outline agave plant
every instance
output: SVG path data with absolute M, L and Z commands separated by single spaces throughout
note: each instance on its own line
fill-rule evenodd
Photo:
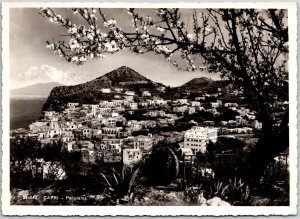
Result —
M 221 198 L 222 199 L 226 199 L 227 194 L 228 192 L 229 184 L 226 185 L 224 182 L 220 182 L 219 180 L 217 181 L 215 181 L 210 187 L 210 197 L 214 197 L 216 196 Z
M 247 205 L 249 204 L 250 196 L 250 190 L 249 185 L 248 185 L 244 182 L 243 182 L 241 178 L 234 177 L 234 179 L 229 179 L 228 190 L 228 197 L 230 202 L 234 205 Z
M 106 198 L 106 203 L 111 204 L 117 204 L 121 202 L 128 202 L 132 200 L 134 195 L 135 189 L 140 188 L 141 190 L 141 187 L 139 186 L 142 181 L 142 179 L 139 175 L 139 168 L 135 170 L 134 171 L 132 167 L 129 167 L 124 165 L 122 170 L 119 174 L 113 167 L 112 170 L 112 175 L 110 176 L 104 174 L 104 173 L 100 172 L 100 176 L 102 177 L 105 187 L 103 194 Z

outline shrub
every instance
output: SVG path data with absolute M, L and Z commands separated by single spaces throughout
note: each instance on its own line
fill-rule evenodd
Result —
M 202 185 L 198 185 L 200 186 L 187 187 L 184 192 L 184 200 L 189 203 L 197 203 L 198 201 L 198 197 L 202 192 L 201 187 L 202 189 Z

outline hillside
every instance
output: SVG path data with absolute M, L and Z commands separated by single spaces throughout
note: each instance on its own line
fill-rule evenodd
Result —
M 203 78 L 195 78 L 186 83 L 176 89 L 178 89 L 178 91 L 182 91 L 199 92 L 213 93 L 217 92 L 218 88 L 222 88 L 226 87 L 229 83 L 229 81 L 223 80 L 218 81 L 210 80 L 212 79 L 201 77 Z
M 197 93 L 216 93 L 219 87 L 223 88 L 227 86 L 229 82 L 227 81 L 216 81 L 206 78 L 195 78 L 179 87 L 172 88 L 164 86 L 163 84 L 155 82 L 145 77 L 129 67 L 123 66 L 117 69 L 107 73 L 88 82 L 72 86 L 61 86 L 53 88 L 46 102 L 43 107 L 43 110 L 47 110 L 51 109 L 57 111 L 62 111 L 68 102 L 89 103 L 98 103 L 102 100 L 110 100 L 117 94 L 122 96 L 123 94 L 117 93 L 116 88 L 122 88 L 125 90 L 133 90 L 138 96 L 143 92 L 141 91 L 147 90 L 151 92 L 153 96 L 159 96 L 166 99 L 173 99 L 183 97 L 186 92 Z M 111 88 L 111 93 L 104 93 L 100 90 L 103 88 Z M 160 91 L 159 87 L 164 87 L 168 90 L 165 92 Z
M 28 86 L 22 88 L 14 89 L 10 90 L 10 94 L 13 95 L 34 95 L 43 96 L 47 97 L 50 93 L 53 88 L 56 87 L 61 86 L 63 85 L 57 82 L 51 82 L 49 83 L 40 83 Z
M 42 110 L 46 110 L 51 108 L 58 111 L 62 110 L 64 106 L 67 102 L 92 103 L 99 103 L 100 100 L 107 100 L 111 99 L 115 94 L 113 89 L 118 88 L 129 89 L 135 91 L 136 93 L 140 93 L 144 90 L 148 90 L 153 91 L 156 95 L 160 95 L 160 92 L 156 88 L 164 85 L 154 82 L 148 79 L 132 69 L 125 66 L 123 66 L 91 81 L 73 86 L 65 86 L 55 87 L 51 92 Z M 102 93 L 101 90 L 103 88 L 111 88 L 112 93 Z

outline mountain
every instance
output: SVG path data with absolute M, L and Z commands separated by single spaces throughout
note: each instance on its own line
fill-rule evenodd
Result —
M 61 86 L 63 85 L 57 82 L 50 82 L 48 83 L 40 83 L 24 87 L 16 89 L 11 89 L 10 92 L 11 95 L 33 95 L 44 96 L 46 97 L 50 94 L 51 90 L 55 87 Z
M 227 81 L 216 81 L 206 78 L 195 78 L 179 87 L 172 88 L 164 86 L 163 84 L 155 82 L 145 77 L 129 67 L 123 66 L 85 83 L 84 83 L 73 86 L 61 86 L 53 88 L 42 110 L 50 110 L 60 111 L 64 109 L 65 105 L 69 102 L 74 102 L 92 104 L 98 103 L 102 100 L 112 100 L 117 93 L 120 96 L 124 95 L 117 92 L 115 88 L 122 88 L 125 90 L 130 90 L 135 91 L 136 94 L 140 95 L 143 91 L 147 90 L 151 92 L 153 96 L 158 96 L 167 99 L 179 98 L 185 95 L 186 91 L 193 93 L 206 92 L 217 92 L 219 87 L 223 88 L 230 83 Z M 112 93 L 103 93 L 101 88 L 110 88 Z M 163 92 L 161 88 L 165 88 L 167 92 Z
M 202 77 L 200 78 L 195 78 L 189 81 L 181 86 L 177 88 L 180 91 L 184 91 L 199 92 L 199 91 L 203 92 L 207 92 L 211 93 L 216 92 L 218 88 L 222 88 L 226 87 L 229 83 L 230 82 L 226 80 L 222 80 L 216 81 L 208 78 Z
M 100 77 L 95 79 L 92 81 L 90 82 L 96 81 L 100 81 L 104 83 L 107 83 L 113 86 L 117 85 L 123 82 L 129 82 L 142 81 L 146 81 L 151 82 L 151 81 L 134 70 L 130 68 L 125 66 L 122 66 L 117 69 L 110 72 Z
M 112 99 L 116 92 L 108 93 L 102 93 L 101 88 L 110 88 L 114 92 L 114 88 L 118 88 L 129 89 L 135 91 L 136 93 L 140 93 L 145 90 L 153 91 L 157 95 L 161 95 L 157 88 L 164 85 L 152 81 L 148 79 L 132 69 L 126 66 L 122 66 L 112 71 L 107 73 L 102 76 L 88 82 L 80 84 L 73 86 L 61 86 L 53 88 L 45 104 L 44 105 L 43 110 L 52 109 L 58 111 L 62 110 L 64 106 L 67 102 L 92 103 L 99 103 L 100 100 L 108 100 Z

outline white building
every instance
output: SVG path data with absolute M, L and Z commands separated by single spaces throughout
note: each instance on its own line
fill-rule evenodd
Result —
M 108 145 L 110 146 L 110 152 L 115 153 L 121 153 L 122 149 L 121 143 L 116 143 Z
M 93 134 L 93 129 L 87 127 L 83 127 L 81 128 L 83 136 L 87 138 L 91 138 Z
M 62 133 L 61 138 L 63 142 L 69 142 L 73 140 L 74 139 L 74 135 L 72 131 L 62 131 Z
M 254 120 L 250 122 L 250 126 L 255 129 L 261 130 L 262 128 L 262 123 L 257 120 Z
M 216 108 L 221 106 L 222 105 L 218 102 L 212 102 L 210 103 L 212 108 Z
M 181 148 L 182 152 L 182 153 L 185 157 L 186 160 L 190 160 L 190 156 L 194 155 L 192 149 L 190 148 Z
M 44 111 L 44 115 L 46 118 L 50 118 L 54 116 L 55 115 L 55 111 Z
M 146 102 L 139 102 L 138 105 L 142 107 L 148 107 L 148 103 Z
M 98 137 L 102 135 L 102 130 L 100 129 L 93 129 L 93 133 L 91 134 L 95 137 Z
M 52 138 L 61 136 L 62 131 L 59 127 L 59 129 L 51 129 L 47 132 L 46 136 L 49 138 Z
M 121 115 L 117 112 L 112 112 L 111 115 L 111 117 L 119 117 Z
M 196 107 L 200 107 L 201 105 L 202 104 L 198 101 L 191 101 L 191 106 Z
M 134 110 L 138 109 L 138 103 L 134 102 L 130 102 L 129 105 L 130 109 Z
M 119 93 L 123 92 L 123 88 L 114 88 L 117 93 Z
M 238 104 L 236 103 L 232 103 L 228 102 L 223 104 L 225 105 L 223 106 L 228 107 L 238 107 Z
M 119 135 L 121 131 L 123 128 L 121 127 L 103 127 L 102 129 L 102 133 L 105 135 Z
M 125 94 L 130 96 L 134 96 L 135 94 L 135 92 L 133 91 L 126 91 Z
M 115 99 L 111 101 L 115 103 L 115 106 L 122 106 L 124 102 L 122 99 Z
M 157 105 L 166 105 L 167 103 L 167 101 L 163 99 L 156 99 L 154 101 L 156 106 Z
M 66 143 L 66 147 L 69 152 L 72 151 L 73 151 L 73 146 L 77 143 L 75 141 L 71 141 Z
M 126 105 L 126 101 L 133 101 L 134 100 L 134 96 L 128 95 L 124 96 L 125 100 L 124 101 L 124 105 Z
M 80 103 L 68 103 L 67 106 L 69 108 L 74 108 L 80 105 L 78 104 Z
M 109 88 L 102 88 L 101 91 L 103 93 L 111 93 L 111 89 Z
M 143 91 L 142 94 L 142 96 L 150 97 L 151 95 L 152 94 L 148 91 Z
M 65 130 L 70 131 L 71 130 L 75 130 L 81 127 L 81 124 L 77 124 L 73 122 L 66 122 L 65 125 Z
M 124 149 L 123 152 L 123 163 L 126 165 L 134 164 L 142 160 L 142 151 L 141 153 L 140 149 Z
M 188 106 L 187 105 L 183 105 L 181 106 L 177 106 L 173 107 L 173 112 L 180 113 L 180 112 L 183 113 L 188 109 Z
M 151 106 L 155 105 L 155 101 L 151 99 L 147 99 L 146 102 L 147 102 L 149 106 Z
M 38 121 L 36 122 L 35 122 L 29 125 L 29 129 L 32 131 L 40 131 L 46 128 L 47 131 L 49 129 L 49 125 L 48 127 L 47 122 L 42 122 Z
M 182 104 L 187 104 L 188 103 L 188 99 L 184 98 L 180 99 L 176 99 L 176 101 L 174 102 Z
M 186 131 L 184 138 L 184 148 L 191 148 L 194 153 L 198 152 L 205 153 L 206 151 L 206 147 L 208 142 L 211 141 L 215 143 L 217 140 L 217 133 L 218 129 L 217 128 L 213 128 L 201 127 L 196 126 L 191 129 Z
M 195 97 L 195 101 L 204 100 L 205 100 L 205 96 L 201 96 L 199 97 Z
M 188 107 L 187 110 L 188 114 L 194 114 L 196 112 L 196 108 L 194 107 Z
M 140 136 L 135 137 L 134 140 L 134 148 L 137 149 L 141 149 L 142 151 L 146 151 L 146 152 L 151 150 L 153 146 L 153 139 L 151 137 L 139 135 Z

